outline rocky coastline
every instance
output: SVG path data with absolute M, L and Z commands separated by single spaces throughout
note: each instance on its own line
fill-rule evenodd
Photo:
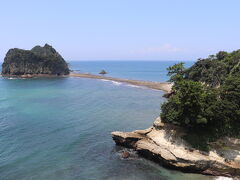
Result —
M 165 167 L 185 172 L 194 173 L 198 173 L 208 175 L 218 176 L 233 177 L 237 179 L 240 178 L 240 140 L 236 139 L 228 138 L 224 139 L 225 143 L 228 143 L 231 148 L 226 152 L 221 151 L 221 149 L 212 149 L 208 152 L 204 152 L 197 150 L 193 148 L 186 142 L 181 138 L 185 134 L 184 130 L 174 125 L 162 123 L 160 118 L 157 118 L 153 124 L 153 126 L 147 129 L 143 130 L 138 130 L 131 132 L 121 132 L 117 131 L 112 133 L 112 137 L 116 144 L 122 146 L 136 150 L 139 154 L 146 158 L 154 161 Z
M 39 78 L 50 78 L 65 77 L 69 77 L 66 75 L 56 75 L 52 74 L 54 75 L 48 74 L 31 74 L 15 75 L 5 75 L 4 74 L 0 75 L 1 76 L 7 78 L 15 78 L 24 79 Z

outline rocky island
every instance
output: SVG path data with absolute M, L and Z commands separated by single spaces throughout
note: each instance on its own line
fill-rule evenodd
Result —
M 60 54 L 51 46 L 47 44 L 46 43 L 43 47 L 39 46 L 36 46 L 30 50 L 26 50 L 15 48 L 8 51 L 2 65 L 2 75 L 5 76 L 19 76 L 23 77 L 44 76 L 55 76 L 68 75 L 70 71 L 67 64 Z

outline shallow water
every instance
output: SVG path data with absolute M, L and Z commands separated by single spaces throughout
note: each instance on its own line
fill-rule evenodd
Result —
M 105 82 L 97 80 L 74 78 L 63 78 L 59 79 L 28 79 L 24 80 L 16 79 L 1 79 L 0 82 L 0 153 L 0 179 L 114 179 L 184 179 L 194 177 L 201 179 L 206 177 L 202 176 L 185 174 L 173 171 L 166 170 L 158 165 L 136 156 L 128 160 L 122 160 L 120 156 L 121 147 L 116 147 L 110 136 L 110 132 L 116 130 L 130 131 L 136 129 L 146 128 L 151 125 L 155 117 L 157 117 L 159 112 L 159 104 L 164 101 L 161 91 L 155 91 L 147 89 L 132 87 L 125 85 L 116 85 L 110 82 Z
M 131 152 L 131 158 L 126 160 L 121 159 L 121 155 L 122 147 L 117 147 L 112 140 L 110 133 L 117 130 L 124 131 L 131 131 L 137 129 L 144 129 L 150 126 L 154 120 L 159 114 L 160 104 L 166 101 L 162 98 L 163 92 L 154 90 L 106 81 L 90 79 L 73 78 L 9 79 L 0 78 L 0 180 L 14 180 L 18 179 L 31 180 L 57 180 L 61 179 L 68 180 L 82 179 L 97 180 L 120 180 L 124 179 L 135 180 L 166 180 L 164 179 L 176 180 L 197 179 L 195 180 L 210 179 L 214 178 L 201 175 L 183 173 L 166 169 L 155 163 L 139 157 L 135 152 Z

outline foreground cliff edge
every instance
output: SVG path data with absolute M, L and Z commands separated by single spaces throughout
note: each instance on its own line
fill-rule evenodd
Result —
M 240 162 L 239 149 L 234 149 L 234 146 L 240 146 L 240 140 L 231 138 L 223 140 L 232 145 L 230 152 L 226 153 L 222 152 L 218 149 L 212 150 L 208 153 L 204 152 L 194 149 L 187 143 L 181 138 L 185 133 L 183 129 L 170 124 L 163 123 L 160 118 L 157 118 L 154 123 L 152 127 L 144 130 L 138 130 L 131 132 L 112 132 L 112 136 L 117 145 L 125 146 L 125 147 L 134 149 L 141 155 L 147 158 L 155 161 L 166 167 L 173 169 L 180 170 L 184 172 L 198 173 L 217 176 L 238 177 L 240 176 Z M 235 156 L 229 157 L 234 154 L 238 154 Z
M 46 45 L 42 47 L 40 46 L 36 46 L 30 50 L 26 50 L 15 48 L 8 51 L 2 65 L 2 75 L 5 76 L 18 76 L 23 77 L 46 76 L 55 76 L 68 75 L 69 73 L 69 69 L 67 64 L 60 54 L 51 46 L 47 44 L 44 44 Z

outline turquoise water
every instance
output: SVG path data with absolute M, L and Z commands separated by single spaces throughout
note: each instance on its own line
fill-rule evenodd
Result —
M 133 151 L 130 159 L 125 160 L 121 159 L 121 152 L 124 148 L 115 146 L 114 142 L 112 141 L 110 133 L 115 130 L 126 131 L 130 131 L 149 127 L 153 121 L 159 114 L 160 104 L 166 101 L 162 98 L 163 92 L 105 81 L 91 79 L 71 78 L 11 79 L 0 78 L 0 180 L 57 180 L 61 179 L 68 180 L 120 180 L 124 179 L 135 180 L 163 180 L 167 179 L 174 180 L 197 179 L 195 180 L 210 179 L 212 178 L 200 175 L 182 173 L 166 169 L 152 162 L 139 157 Z M 129 73 L 128 77 L 132 77 Z

